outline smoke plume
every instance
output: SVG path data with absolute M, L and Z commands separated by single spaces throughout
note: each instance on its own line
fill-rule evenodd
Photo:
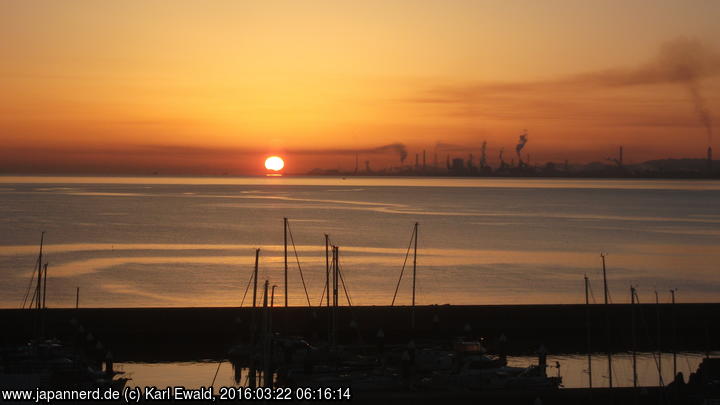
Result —
M 516 146 L 516 152 L 518 156 L 518 158 L 520 158 L 520 154 L 522 150 L 527 142 L 528 138 L 527 133 L 524 133 L 519 136 L 519 141 L 517 145 Z
M 401 143 L 395 143 L 373 148 L 361 150 L 358 150 L 358 152 L 365 153 L 378 153 L 391 152 L 396 153 L 399 157 L 401 164 L 406 160 L 407 156 L 407 151 L 405 145 Z
M 697 41 L 686 39 L 678 39 L 663 45 L 656 60 L 644 69 L 648 73 L 654 73 L 656 78 L 657 82 L 675 82 L 683 84 L 687 90 L 700 123 L 705 127 L 708 137 L 708 144 L 712 143 L 713 128 L 711 114 L 706 101 L 701 92 L 701 78 L 720 73 L 720 54 L 708 48 L 703 44 Z
M 421 103 L 465 105 L 470 102 L 476 102 L 499 95 L 518 94 L 522 96 L 563 92 L 578 94 L 599 88 L 614 88 L 648 85 L 671 84 L 678 84 L 686 89 L 700 124 L 705 128 L 710 142 L 713 131 L 711 113 L 706 100 L 703 96 L 702 79 L 720 76 L 720 52 L 697 40 L 685 38 L 680 38 L 663 44 L 655 56 L 647 62 L 634 67 L 609 69 L 572 75 L 552 80 L 508 83 L 479 83 L 462 86 L 445 86 L 432 89 L 411 101 Z

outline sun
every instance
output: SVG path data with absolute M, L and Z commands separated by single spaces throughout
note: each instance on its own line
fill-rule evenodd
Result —
M 283 159 L 277 156 L 270 156 L 272 157 L 268 157 L 265 161 L 265 168 L 268 170 L 274 171 L 278 171 L 282 170 L 284 166 L 284 162 Z

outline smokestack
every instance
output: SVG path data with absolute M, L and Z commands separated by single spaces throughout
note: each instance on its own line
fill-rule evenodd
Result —
M 434 167 L 437 168 L 438 166 L 438 159 L 437 152 L 435 152 L 434 155 Z
M 426 167 L 426 150 L 423 149 L 423 153 L 422 168 L 425 169 Z
M 484 169 L 486 167 L 487 159 L 486 154 L 486 150 L 487 142 L 485 141 L 484 140 L 481 149 L 480 167 Z
M 416 153 L 415 166 L 416 169 L 420 168 L 419 167 L 419 155 L 420 154 Z

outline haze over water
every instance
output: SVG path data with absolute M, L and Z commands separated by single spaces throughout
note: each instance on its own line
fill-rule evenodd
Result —
M 420 223 L 417 283 L 419 304 L 482 304 L 583 303 L 583 274 L 589 275 L 597 301 L 601 300 L 601 253 L 606 251 L 612 302 L 627 302 L 629 284 L 637 285 L 641 302 L 653 302 L 655 288 L 667 302 L 670 288 L 678 288 L 678 302 L 720 302 L 720 183 L 703 181 L 396 178 L 176 178 L 0 177 L 0 268 L 6 286 L 0 291 L 0 306 L 20 308 L 37 255 L 40 232 L 46 230 L 45 251 L 49 266 L 48 307 L 74 307 L 76 286 L 80 287 L 81 307 L 239 306 L 253 267 L 255 247 L 261 248 L 260 277 L 278 285 L 275 299 L 283 303 L 283 217 L 288 217 L 312 305 L 317 305 L 323 292 L 325 269 L 323 234 L 328 233 L 332 242 L 340 246 L 341 267 L 353 305 L 390 305 L 415 221 Z M 290 305 L 307 305 L 291 244 L 290 249 Z M 409 304 L 411 267 L 406 269 L 397 303 Z

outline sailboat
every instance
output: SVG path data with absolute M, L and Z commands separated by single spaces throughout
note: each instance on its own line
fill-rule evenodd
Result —
M 28 312 L 36 316 L 36 337 L 24 345 L 13 345 L 0 348 L 0 386 L 16 388 L 64 388 L 87 389 L 112 387 L 116 389 L 122 389 L 128 380 L 127 378 L 115 378 L 120 372 L 114 371 L 112 364 L 112 354 L 90 335 L 86 335 L 84 330 L 78 322 L 74 322 L 76 338 L 81 343 L 69 346 L 57 339 L 48 337 L 45 325 L 48 263 L 43 264 L 43 253 L 44 231 L 41 236 L 40 250 L 37 261 L 37 267 L 32 276 L 30 287 L 37 276 L 34 294 L 30 302 Z M 23 305 L 27 304 L 27 293 Z

